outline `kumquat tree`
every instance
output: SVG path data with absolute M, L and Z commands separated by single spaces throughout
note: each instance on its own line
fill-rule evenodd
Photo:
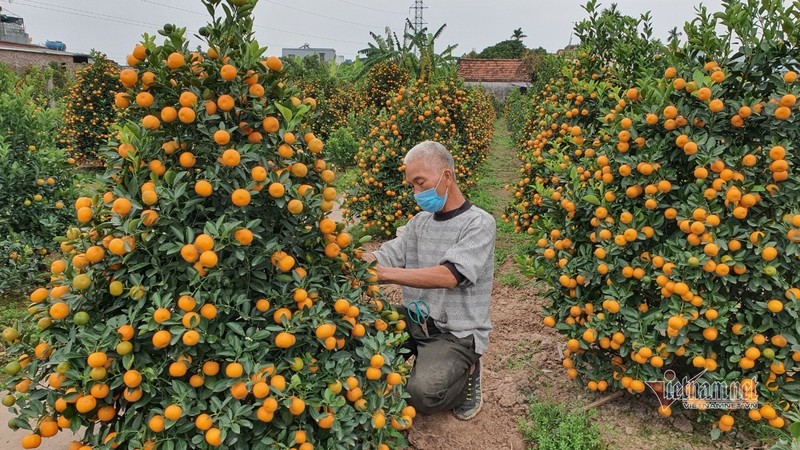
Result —
M 797 28 L 800 4 L 726 0 L 720 13 L 708 14 L 703 8 L 684 28 L 687 42 L 663 45 L 651 39 L 648 18 L 628 19 L 613 9 L 600 12 L 593 0 L 586 5 L 590 18 L 575 27 L 582 44 L 564 62 L 561 73 L 536 94 L 520 101 L 532 101 L 532 106 L 513 109 L 530 113 L 513 125 L 519 139 L 522 177 L 514 189 L 516 201 L 505 216 L 519 231 L 536 237 L 536 250 L 520 259 L 528 272 L 550 282 L 552 289 L 544 323 L 562 333 L 566 342 L 563 364 L 567 374 L 593 391 L 622 390 L 644 395 L 647 381 L 663 380 L 666 369 L 691 377 L 703 371 L 702 380 L 741 384 L 745 399 L 758 405 L 750 410 L 717 410 L 703 397 L 687 399 L 713 424 L 712 436 L 731 430 L 737 420 L 763 421 L 776 428 L 785 427 L 784 412 L 800 398 L 800 385 L 795 378 L 800 358 L 800 187 L 798 176 L 800 131 L 797 74 L 800 56 Z M 673 411 L 665 405 L 658 412 L 668 417 Z
M 399 347 L 406 338 L 404 320 L 381 300 L 373 272 L 360 257 L 359 245 L 329 216 L 336 195 L 333 172 L 326 167 L 323 142 L 300 126 L 315 104 L 290 84 L 277 57 L 269 56 L 253 37 L 253 0 L 202 0 L 213 20 L 198 33 L 208 47 L 202 51 L 190 52 L 185 29 L 169 24 L 134 47 L 130 67 L 118 75 L 124 89 L 115 99 L 129 120 L 120 125 L 104 155 L 107 167 L 105 193 L 79 198 L 74 204 L 75 222 L 59 240 L 64 255 L 52 262 L 50 282 L 30 293 L 32 320 L 38 323 L 41 334 L 25 334 L 20 327 L 7 327 L 2 334 L 14 359 L 5 366 L 7 395 L 2 402 L 16 413 L 12 426 L 31 430 L 22 440 L 22 448 L 37 448 L 43 439 L 68 429 L 84 435 L 74 448 L 184 449 L 188 448 L 387 449 L 404 445 L 401 430 L 410 427 L 416 412 L 404 402 L 405 367 Z
M 118 111 L 115 107 L 115 95 L 122 87 L 119 78 L 119 69 L 104 55 L 97 52 L 92 52 L 93 62 L 77 71 L 75 81 L 68 93 L 64 118 L 64 125 L 61 131 L 60 145 L 64 148 L 79 162 L 87 162 L 96 164 L 99 156 L 99 150 L 109 139 L 112 126 L 116 123 Z
M 478 165 L 484 160 L 493 135 L 494 107 L 483 89 L 465 88 L 455 80 L 434 84 L 429 84 L 419 81 L 395 91 L 386 102 L 386 106 L 375 121 L 367 139 L 363 139 L 356 157 L 357 166 L 361 171 L 361 178 L 353 183 L 347 205 L 349 214 L 359 218 L 367 230 L 373 230 L 382 235 L 393 235 L 398 225 L 414 216 L 419 209 L 415 203 L 411 190 L 405 182 L 403 159 L 405 155 L 416 143 L 427 139 L 439 141 L 449 148 L 454 157 L 457 180 L 463 189 L 469 189 L 475 183 Z

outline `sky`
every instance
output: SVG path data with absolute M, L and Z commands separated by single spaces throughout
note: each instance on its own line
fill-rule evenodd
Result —
M 166 22 L 186 27 L 194 33 L 207 22 L 208 15 L 200 0 L 0 0 L 4 12 L 11 12 L 24 18 L 27 31 L 35 44 L 43 44 L 47 40 L 59 40 L 65 43 L 69 52 L 84 52 L 95 48 L 121 64 L 144 33 L 154 34 Z M 256 38 L 262 46 L 268 46 L 267 54 L 280 54 L 282 48 L 298 47 L 306 43 L 313 47 L 334 48 L 338 54 L 351 59 L 371 42 L 370 31 L 383 35 L 387 25 L 401 37 L 406 18 L 413 19 L 412 0 L 260 0 L 255 10 L 256 24 Z M 454 54 L 459 56 L 472 50 L 478 51 L 509 38 L 515 29 L 521 28 L 526 36 L 523 41 L 530 48 L 543 47 L 552 53 L 569 44 L 574 23 L 587 16 L 581 7 L 586 1 L 568 0 L 424 0 L 423 17 L 432 31 L 447 23 L 438 45 L 440 50 L 451 44 L 457 44 Z M 618 7 L 625 14 L 637 16 L 648 10 L 652 11 L 655 36 L 665 41 L 672 27 L 683 28 L 683 23 L 695 16 L 695 9 L 701 2 L 696 0 L 616 0 Z M 721 10 L 721 0 L 710 0 L 703 2 L 711 11 Z M 201 41 L 194 39 L 192 49 Z

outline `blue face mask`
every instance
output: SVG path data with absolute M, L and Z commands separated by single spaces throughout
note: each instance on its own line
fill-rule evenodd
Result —
M 416 201 L 418 205 L 422 210 L 433 213 L 440 211 L 444 206 L 448 195 L 449 187 L 448 188 L 443 196 L 439 196 L 436 190 L 444 173 L 443 171 L 436 186 L 414 195 Z

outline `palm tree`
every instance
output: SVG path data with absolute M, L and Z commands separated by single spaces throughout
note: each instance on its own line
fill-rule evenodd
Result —
M 512 39 L 518 41 L 520 41 L 524 38 L 528 36 L 523 33 L 522 28 L 518 28 L 513 31 L 512 35 Z

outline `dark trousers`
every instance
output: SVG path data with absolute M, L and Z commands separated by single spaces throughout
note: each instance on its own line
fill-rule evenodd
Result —
M 429 337 L 426 337 L 422 327 L 410 320 L 405 307 L 399 306 L 398 311 L 406 317 L 407 327 L 410 338 L 405 345 L 415 356 L 415 362 L 405 388 L 411 397 L 409 403 L 421 414 L 430 414 L 450 409 L 464 402 L 464 391 L 468 378 L 470 367 L 477 362 L 481 355 L 474 352 L 474 339 L 472 335 L 465 338 L 460 338 L 436 328 L 433 319 L 428 319 L 427 324 Z

